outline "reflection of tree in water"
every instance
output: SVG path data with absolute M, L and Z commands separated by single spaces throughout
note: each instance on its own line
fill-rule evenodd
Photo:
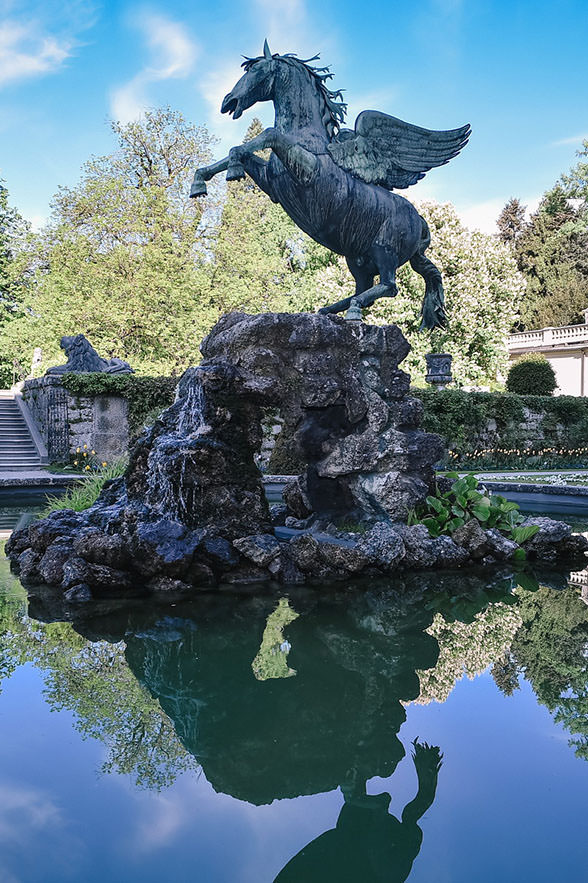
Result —
M 69 623 L 57 622 L 42 624 L 26 617 L 24 600 L 0 593 L 0 680 L 11 675 L 16 667 L 31 662 L 45 674 L 44 696 L 52 710 L 68 710 L 74 713 L 74 725 L 84 738 L 97 738 L 107 746 L 108 752 L 101 771 L 133 775 L 137 786 L 158 789 L 170 785 L 181 771 L 197 768 L 197 764 L 177 738 L 173 725 L 156 700 L 139 684 L 126 663 L 124 643 L 92 642 L 79 635 Z
M 483 672 L 509 649 L 515 634 L 522 621 L 518 607 L 497 602 L 476 614 L 472 622 L 449 621 L 440 614 L 436 614 L 433 622 L 427 631 L 438 641 L 440 649 L 438 662 L 434 668 L 418 672 L 422 691 L 416 703 L 427 704 L 432 701 L 445 702 L 457 682 L 465 674 L 470 680 Z
M 571 587 L 557 591 L 544 587 L 533 593 L 521 593 L 519 609 L 522 623 L 513 640 L 511 650 L 500 661 L 494 673 L 499 686 L 507 685 L 504 692 L 509 693 L 516 687 L 517 674 L 522 674 L 530 683 L 539 700 L 573 736 L 570 742 L 578 756 L 588 759 L 588 607 L 581 599 L 577 588 Z
M 287 598 L 280 598 L 275 610 L 268 616 L 258 653 L 252 663 L 252 668 L 256 678 L 260 680 L 295 676 L 296 672 L 288 666 L 287 658 L 291 646 L 284 636 L 284 629 L 299 616 L 290 606 Z

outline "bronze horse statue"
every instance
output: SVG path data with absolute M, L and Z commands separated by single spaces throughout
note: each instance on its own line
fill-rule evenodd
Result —
M 396 270 L 408 261 L 425 280 L 426 287 L 422 310 L 422 327 L 431 329 L 445 325 L 444 294 L 440 270 L 424 255 L 431 238 L 427 223 L 408 200 L 390 190 L 414 185 L 430 169 L 444 164 L 459 153 L 470 137 L 470 125 L 442 132 L 424 129 L 377 111 L 364 111 L 358 116 L 354 130 L 340 128 L 347 110 L 341 93 L 328 90 L 329 69 L 310 66 L 319 56 L 304 61 L 292 54 L 272 54 L 266 40 L 263 55 L 243 62 L 245 73 L 223 101 L 221 111 L 236 118 L 257 102 L 274 101 L 276 124 L 248 142 L 232 148 L 226 158 L 196 171 L 190 196 L 206 195 L 206 181 L 225 170 L 227 180 L 237 180 L 248 174 L 274 202 L 278 202 L 299 227 L 321 245 L 345 257 L 356 284 L 356 295 L 324 308 L 319 312 L 336 313 L 351 308 L 348 318 L 361 318 L 361 308 L 370 306 L 377 298 L 397 295 Z M 272 152 L 267 162 L 255 154 L 268 147 Z M 380 283 L 374 286 L 374 276 L 379 275 Z

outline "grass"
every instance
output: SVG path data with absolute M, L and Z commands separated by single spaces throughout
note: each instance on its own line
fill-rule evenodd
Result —
M 65 494 L 58 497 L 50 495 L 47 499 L 47 506 L 41 516 L 45 517 L 55 510 L 72 509 L 78 513 L 91 507 L 96 501 L 106 482 L 123 475 L 127 464 L 121 460 L 110 465 L 82 479 L 67 490 Z

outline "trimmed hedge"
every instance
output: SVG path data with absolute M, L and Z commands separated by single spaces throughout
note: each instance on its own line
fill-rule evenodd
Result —
M 86 397 L 94 397 L 100 395 L 109 395 L 120 396 L 126 399 L 128 403 L 129 428 L 131 435 L 136 435 L 142 428 L 147 419 L 158 414 L 173 403 L 179 378 L 167 376 L 152 377 L 129 374 L 109 374 L 98 372 L 94 373 L 67 373 L 61 376 L 64 388 L 73 396 Z
M 557 387 L 555 371 L 545 356 L 539 353 L 529 353 L 519 358 L 510 368 L 506 382 L 506 388 L 509 392 L 521 395 L 551 395 Z

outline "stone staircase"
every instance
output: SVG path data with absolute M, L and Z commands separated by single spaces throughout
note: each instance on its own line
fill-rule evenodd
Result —
M 40 468 L 42 460 L 32 435 L 13 394 L 9 392 L 0 392 L 0 472 L 36 470 Z

